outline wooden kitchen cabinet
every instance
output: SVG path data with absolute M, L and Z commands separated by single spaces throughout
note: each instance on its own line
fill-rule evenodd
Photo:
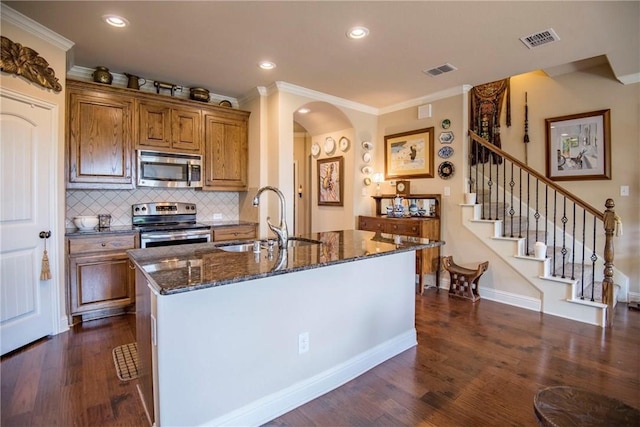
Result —
M 232 191 L 246 191 L 248 176 L 248 136 L 247 132 L 248 112 L 237 111 L 235 117 L 226 115 L 214 114 L 206 114 L 205 119 L 204 179 L 203 190 Z
M 67 154 L 66 158 L 67 188 L 76 189 L 133 189 L 135 182 L 135 175 L 133 163 L 134 98 L 128 94 L 81 82 L 67 81 Z
M 139 247 L 138 234 L 107 234 L 82 236 L 74 235 L 67 237 L 67 277 L 69 301 L 69 310 L 72 323 L 119 313 L 124 311 L 135 302 L 134 278 L 134 270 L 130 268 L 130 262 L 126 250 Z
M 173 102 L 142 100 L 138 102 L 138 118 L 139 122 L 138 129 L 139 137 L 137 143 L 137 148 L 176 152 L 201 153 L 202 145 L 202 123 L 201 110 L 195 107 L 191 107 Z
M 257 237 L 257 224 L 240 224 L 236 225 L 213 226 L 212 230 L 213 236 L 213 241 L 217 242 L 221 241 L 244 240 L 255 240 Z
M 383 209 L 382 205 L 385 200 L 389 201 L 395 198 L 395 195 L 373 196 L 376 204 L 376 216 L 358 216 L 358 229 L 382 233 L 427 238 L 431 240 L 440 240 L 441 236 L 440 213 L 440 194 L 418 194 L 405 197 L 405 200 L 415 199 L 430 202 L 433 206 L 433 215 L 397 218 L 391 218 L 381 214 Z M 421 294 L 424 290 L 424 273 L 436 273 L 436 285 L 439 285 L 440 257 L 440 246 L 416 251 L 416 272 L 418 276 L 418 290 Z

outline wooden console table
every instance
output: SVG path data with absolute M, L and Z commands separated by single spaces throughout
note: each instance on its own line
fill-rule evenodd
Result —
M 382 202 L 386 199 L 394 199 L 397 195 L 390 195 L 372 196 L 376 205 L 376 216 L 358 216 L 358 229 L 363 230 L 384 233 L 426 238 L 439 241 L 441 236 L 440 215 L 440 194 L 416 194 L 404 197 L 405 203 L 409 200 L 430 200 L 430 204 L 435 204 L 432 216 L 413 216 L 398 218 L 392 218 L 382 214 Z M 440 258 L 440 246 L 435 247 L 416 251 L 416 272 L 419 276 L 418 283 L 418 291 L 421 295 L 424 291 L 424 273 L 436 273 L 436 286 L 439 286 Z

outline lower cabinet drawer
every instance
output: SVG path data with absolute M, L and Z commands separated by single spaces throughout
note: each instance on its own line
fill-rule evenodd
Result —
M 385 222 L 372 218 L 359 217 L 358 229 L 368 231 L 381 232 L 385 232 Z
M 421 237 L 421 230 L 419 224 L 415 223 L 395 222 L 388 222 L 386 225 L 385 230 L 387 233 L 404 235 L 408 236 Z
M 136 246 L 136 234 L 124 235 L 112 235 L 98 236 L 76 237 L 68 239 L 68 253 L 73 254 L 108 251 L 134 249 Z
M 243 240 L 257 239 L 257 233 L 256 226 L 252 224 L 247 224 L 249 225 L 244 225 L 219 227 L 213 228 L 213 241 Z

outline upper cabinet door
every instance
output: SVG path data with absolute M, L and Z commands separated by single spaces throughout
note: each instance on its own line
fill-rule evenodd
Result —
M 154 149 L 165 151 L 197 153 L 201 153 L 202 143 L 202 121 L 200 109 L 182 106 L 167 102 L 139 101 L 138 109 L 139 119 L 139 139 L 137 144 L 139 148 Z
M 132 156 L 132 141 L 134 101 L 132 97 L 96 90 L 76 89 L 73 83 L 67 86 L 68 98 L 68 118 L 67 141 L 68 158 L 67 163 L 67 188 L 102 189 L 134 189 L 134 175 Z
M 139 102 L 138 110 L 139 118 L 139 134 L 138 145 L 142 148 L 170 148 L 171 144 L 171 108 L 165 104 L 149 102 Z
M 182 108 L 172 110 L 172 148 L 181 151 L 201 153 L 202 125 L 201 111 L 198 109 L 190 109 Z
M 247 127 L 247 120 L 227 120 L 208 114 L 205 118 L 205 180 L 203 189 L 223 191 L 247 191 L 247 172 L 248 154 Z

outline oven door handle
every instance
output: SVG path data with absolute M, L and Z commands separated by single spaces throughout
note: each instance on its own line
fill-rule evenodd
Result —
M 183 238 L 196 237 L 210 234 L 209 231 L 193 231 L 195 232 L 184 233 L 180 233 L 158 234 L 147 234 L 141 235 L 141 239 L 151 240 L 168 239 Z

